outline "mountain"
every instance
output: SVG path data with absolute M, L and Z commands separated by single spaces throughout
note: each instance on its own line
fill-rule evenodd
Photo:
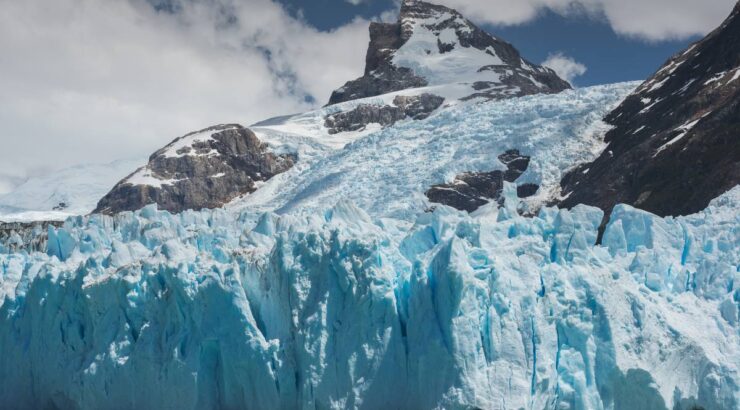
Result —
M 331 95 L 329 105 L 407 89 L 465 82 L 467 86 L 467 94 L 461 98 L 499 99 L 541 93 L 556 93 L 570 88 L 569 84 L 560 78 L 550 69 L 527 62 L 513 46 L 483 31 L 453 9 L 421 1 L 403 0 L 398 20 L 394 23 L 370 23 L 370 42 L 366 58 L 365 72 L 363 76 L 347 83 Z
M 575 175 L 592 175 L 576 165 L 597 163 L 614 146 L 620 119 L 608 114 L 672 86 L 672 76 L 659 84 L 625 83 L 516 96 L 515 86 L 500 85 L 504 93 L 470 98 L 477 72 L 478 47 L 463 47 L 468 32 L 455 11 L 426 3 L 405 1 L 402 9 L 409 41 L 389 51 L 396 60 L 402 48 L 422 40 L 435 46 L 445 66 L 434 74 L 454 82 L 427 84 L 339 102 L 308 112 L 274 118 L 245 127 L 236 124 L 218 125 L 178 138 L 152 155 L 147 164 L 123 179 L 99 204 L 100 213 L 69 218 L 63 223 L 7 224 L 0 228 L 0 408 L 27 409 L 542 409 L 719 410 L 740 408 L 740 218 L 740 186 L 714 198 L 705 208 L 684 216 L 664 217 L 622 203 L 605 210 L 581 204 L 568 208 L 551 205 L 563 200 L 562 183 Z M 712 116 L 726 108 L 715 104 L 711 78 L 698 84 L 712 92 L 691 97 L 694 105 L 709 104 L 716 110 L 703 118 L 720 131 L 735 119 Z M 707 49 L 673 71 L 725 50 L 726 59 L 736 59 L 738 44 L 729 41 L 724 49 Z M 681 139 L 648 154 L 667 155 Z M 718 79 L 726 90 L 735 75 L 726 73 Z M 652 119 L 657 125 L 672 118 L 669 111 Z M 400 76 L 421 72 L 386 66 Z M 728 150 L 714 162 L 721 165 L 736 152 Z M 679 123 L 695 115 L 681 109 Z M 717 41 L 735 34 L 723 30 Z M 670 100 L 680 107 L 684 97 Z
M 319 156 L 332 154 L 326 147 L 338 148 L 367 134 L 407 120 L 422 120 L 443 109 L 454 105 L 504 99 L 533 94 L 551 94 L 570 89 L 569 84 L 558 77 L 552 70 L 529 63 L 509 44 L 486 33 L 452 9 L 420 1 L 402 2 L 398 23 L 372 23 L 365 76 L 334 92 L 329 107 L 316 111 L 321 117 L 310 117 L 310 124 L 305 123 L 306 114 L 280 117 L 256 124 L 249 129 L 239 126 L 236 133 L 219 126 L 196 132 L 179 139 L 151 156 L 148 164 L 123 180 L 100 200 L 94 212 L 111 214 L 139 209 L 154 202 L 162 209 L 177 213 L 187 209 L 216 208 L 255 192 L 262 183 L 292 167 L 297 160 L 304 162 L 302 169 L 310 165 L 311 156 L 299 155 L 300 151 L 322 152 Z M 276 143 L 262 145 L 257 134 L 262 127 L 274 137 L 278 128 L 284 131 Z M 227 143 L 217 142 L 222 138 L 238 141 L 247 138 L 246 146 L 233 151 Z M 191 148 L 185 155 L 171 152 L 184 144 Z M 303 124 L 294 124 L 301 116 Z M 192 142 L 204 147 L 189 146 Z
M 30 178 L 11 192 L 0 195 L 0 221 L 62 220 L 73 215 L 84 215 L 94 210 L 99 199 L 125 176 L 146 161 L 134 158 L 134 160 L 121 160 L 105 164 L 96 164 L 80 165 L 55 171 L 47 175 Z
M 312 178 L 322 174 L 323 169 L 312 174 L 303 171 L 314 166 L 314 159 L 322 158 L 326 161 L 353 141 L 401 122 L 422 120 L 456 105 L 471 106 L 476 103 L 539 94 L 553 94 L 571 89 L 569 84 L 561 79 L 550 69 L 534 65 L 524 60 L 513 46 L 486 33 L 452 9 L 420 1 L 403 1 L 397 23 L 372 23 L 365 76 L 348 84 L 333 94 L 331 105 L 312 112 L 266 120 L 241 131 L 245 135 L 255 132 L 256 141 L 264 141 L 268 144 L 256 150 L 250 148 L 239 152 L 222 152 L 207 143 L 201 155 L 163 155 L 174 148 L 168 146 L 152 155 L 148 165 L 123 180 L 101 200 L 95 212 L 111 214 L 138 209 L 152 203 L 172 212 L 193 209 L 221 207 L 233 201 L 242 204 L 272 194 L 283 197 L 303 177 Z M 260 184 L 292 167 L 296 161 L 302 162 L 296 171 L 301 174 L 275 179 L 282 187 L 265 189 L 253 196 Z M 211 131 L 220 131 L 218 126 L 183 138 L 201 143 L 215 140 Z M 447 181 L 436 180 L 415 189 L 422 192 Z M 486 166 L 490 169 L 500 163 L 494 156 Z M 303 202 L 318 191 L 311 193 L 298 194 Z M 531 183 L 527 188 L 534 194 L 538 189 Z M 551 196 L 548 185 L 541 193 Z M 183 145 L 178 139 L 172 145 Z
M 704 209 L 712 199 L 740 184 L 740 67 L 740 3 L 725 22 L 708 36 L 672 58 L 605 118 L 614 128 L 604 136 L 608 146 L 596 160 L 578 167 L 564 177 L 562 183 L 565 199 L 561 206 L 571 207 L 581 203 L 597 206 L 609 212 L 617 203 L 627 203 L 660 215 L 687 215 Z
M 237 124 L 210 127 L 181 137 L 154 153 L 147 164 L 119 182 L 113 189 L 100 200 L 94 212 L 112 214 L 140 209 L 149 204 L 156 203 L 160 208 L 173 212 L 180 212 L 187 209 L 218 208 L 239 196 L 255 191 L 258 184 L 292 167 L 294 159 L 289 155 L 275 155 L 267 150 L 267 145 L 262 143 L 252 131 Z
M 256 191 L 228 204 L 226 209 L 301 215 L 320 212 L 341 198 L 350 201 L 374 217 L 392 217 L 412 221 L 419 213 L 438 205 L 425 195 L 432 187 L 453 183 L 458 175 L 472 173 L 504 174 L 508 169 L 506 151 L 515 150 L 530 160 L 526 169 L 515 180 L 517 185 L 534 184 L 539 186 L 537 193 L 522 200 L 522 211 L 533 213 L 559 196 L 561 178 L 574 163 L 593 161 L 604 147 L 601 118 L 635 88 L 635 82 L 570 90 L 557 94 L 544 94 L 484 102 L 471 101 L 442 106 L 426 118 L 419 120 L 407 119 L 385 128 L 375 126 L 359 131 L 330 134 L 324 124 L 326 113 L 352 111 L 352 107 L 380 104 L 392 97 L 382 96 L 347 102 L 262 125 L 254 125 L 249 128 L 277 152 L 294 152 L 298 159 L 295 167 L 269 180 Z M 494 195 L 482 202 L 496 202 L 501 196 Z

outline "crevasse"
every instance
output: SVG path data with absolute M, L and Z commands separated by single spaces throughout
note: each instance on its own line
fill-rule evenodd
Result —
M 412 221 L 372 218 L 348 201 L 306 217 L 267 213 L 255 218 L 219 210 L 170 214 L 151 207 L 114 217 L 94 216 L 69 219 L 61 229 L 50 228 L 47 254 L 0 253 L 1 296 L 0 319 L 0 403 L 14 403 L 14 408 L 105 409 L 111 408 L 224 409 L 463 408 L 508 409 L 689 409 L 731 409 L 740 406 L 740 329 L 738 318 L 740 299 L 740 225 L 736 211 L 740 205 L 740 187 L 715 200 L 707 210 L 692 216 L 663 219 L 624 205 L 615 208 L 600 245 L 595 245 L 602 212 L 582 205 L 569 211 L 546 207 L 534 219 L 517 216 L 510 186 L 506 207 L 472 216 L 441 207 Z

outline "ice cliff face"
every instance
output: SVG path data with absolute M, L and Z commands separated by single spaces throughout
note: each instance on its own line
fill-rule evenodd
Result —
M 50 228 L 47 254 L 0 254 L 3 303 L 0 309 L 0 403 L 13 403 L 13 408 L 178 408 L 286 408 L 687 409 L 731 409 L 740 406 L 739 248 L 740 188 L 729 192 L 699 214 L 667 220 L 627 206 L 615 207 L 601 246 L 594 245 L 602 211 L 582 205 L 570 211 L 546 207 L 533 219 L 517 217 L 515 187 L 507 184 L 505 208 L 485 207 L 474 216 L 444 208 L 410 221 L 372 218 L 347 202 L 307 217 L 242 214 L 238 216 L 222 210 L 171 214 L 148 207 L 137 213 L 69 219 L 61 229 Z
M 0 226 L 0 408 L 27 409 L 397 409 L 740 409 L 740 187 L 735 187 L 695 214 L 667 219 L 621 204 L 613 208 L 598 246 L 603 211 L 580 204 L 566 211 L 542 205 L 565 199 L 560 192 L 562 175 L 591 175 L 587 169 L 573 166 L 611 156 L 602 118 L 638 85 L 628 83 L 569 90 L 550 71 L 529 65 L 508 45 L 482 32 L 452 10 L 422 2 L 404 0 L 398 24 L 374 25 L 367 75 L 344 88 L 337 103 L 311 112 L 269 120 L 246 128 L 236 125 L 217 126 L 176 140 L 153 155 L 146 166 L 123 180 L 101 203 L 100 211 L 114 213 L 156 202 L 176 215 L 149 206 L 135 212 L 69 218 L 63 225 L 45 224 Z M 658 82 L 638 88 L 617 111 L 634 109 L 638 96 L 680 98 L 684 63 L 677 61 Z M 608 135 L 615 135 L 642 114 L 631 114 Z M 720 79 L 727 90 L 734 78 L 726 71 Z M 678 154 L 671 144 L 658 155 Z M 220 207 L 226 209 L 190 211 L 185 208 Z M 701 53 L 678 57 L 704 60 Z

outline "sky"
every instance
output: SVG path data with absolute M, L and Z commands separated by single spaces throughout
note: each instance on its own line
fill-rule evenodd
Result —
M 77 164 L 109 162 L 117 159 L 144 158 L 179 135 L 215 124 L 237 122 L 247 125 L 272 116 L 305 111 L 324 104 L 333 89 L 362 74 L 368 37 L 367 26 L 371 20 L 393 21 L 398 7 L 397 0 L 0 0 L 0 193 L 7 192 L 30 177 Z M 530 62 L 547 64 L 578 87 L 646 78 L 668 58 L 717 26 L 730 13 L 734 0 L 439 0 L 443 4 L 454 7 L 489 32 L 514 44 Z

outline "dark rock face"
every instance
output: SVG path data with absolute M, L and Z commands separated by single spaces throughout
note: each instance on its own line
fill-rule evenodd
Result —
M 495 73 L 499 76 L 499 82 L 475 82 L 472 87 L 475 92 L 461 100 L 470 100 L 476 98 L 483 98 L 489 100 L 498 100 L 508 98 L 544 93 L 548 94 L 557 93 L 571 88 L 569 84 L 552 73 L 542 73 L 538 72 L 534 73 L 529 69 L 525 67 L 497 66 L 485 66 L 480 69 L 481 72 L 488 71 Z M 537 70 L 548 70 L 544 68 L 536 69 Z M 532 82 L 533 77 L 537 82 Z
M 393 54 L 409 39 L 403 36 L 400 21 L 396 23 L 383 23 L 371 22 L 370 27 L 370 42 L 366 57 L 366 63 L 364 75 L 358 79 L 348 82 L 341 88 L 333 92 L 330 98 L 329 105 L 351 100 L 380 95 L 390 92 L 426 86 L 428 83 L 424 78 L 414 75 L 411 69 L 404 67 L 396 67 L 392 62 Z
M 691 214 L 704 209 L 710 201 L 740 183 L 740 3 L 723 25 L 687 50 L 673 57 L 651 78 L 643 84 L 605 119 L 615 127 L 605 137 L 608 146 L 602 155 L 593 162 L 579 166 L 564 177 L 561 183 L 566 198 L 561 205 L 567 207 L 582 203 L 601 207 L 608 214 L 617 203 L 627 203 L 662 216 Z
M 539 93 L 556 93 L 570 88 L 570 84 L 559 78 L 552 70 L 526 62 L 513 46 L 488 34 L 466 19 L 455 10 L 421 1 L 405 0 L 402 4 L 398 21 L 394 23 L 370 23 L 370 42 L 366 58 L 365 72 L 363 76 L 347 83 L 331 95 L 329 105 L 351 100 L 374 96 L 401 90 L 432 85 L 432 81 L 424 75 L 415 72 L 413 67 L 400 66 L 393 62 L 396 54 L 414 35 L 416 30 L 426 30 L 437 36 L 437 45 L 425 52 L 430 56 L 450 54 L 450 58 L 457 47 L 477 49 L 484 57 L 490 59 L 490 64 L 473 68 L 480 73 L 490 72 L 492 81 L 474 81 L 475 85 L 471 84 L 471 97 L 504 98 Z M 454 31 L 456 38 L 455 43 L 449 43 L 449 38 L 442 36 L 442 32 L 448 32 Z M 467 79 L 460 78 L 461 83 Z
M 492 201 L 497 201 L 500 206 L 503 202 L 502 194 L 505 182 L 514 182 L 525 172 L 529 165 L 530 157 L 521 155 L 518 150 L 509 150 L 497 158 L 507 166 L 507 171 L 498 170 L 489 172 L 465 173 L 457 176 L 452 183 L 432 186 L 425 194 L 431 202 L 444 204 L 463 211 L 472 212 Z M 520 198 L 533 196 L 540 187 L 533 184 L 522 184 L 517 189 L 517 193 Z
M 256 182 L 265 181 L 293 166 L 296 157 L 288 155 L 276 155 L 267 151 L 267 145 L 261 142 L 253 132 L 237 124 L 215 126 L 177 139 L 151 156 L 148 164 L 117 184 L 107 195 L 100 200 L 94 213 L 114 214 L 119 212 L 137 210 L 149 204 L 156 203 L 160 209 L 176 212 L 190 209 L 217 208 L 241 195 L 254 192 L 257 188 Z
M 350 111 L 333 114 L 325 117 L 325 125 L 328 129 L 330 134 L 334 134 L 342 132 L 363 130 L 369 123 L 377 123 L 384 127 L 389 126 L 405 118 L 411 118 L 417 120 L 425 119 L 435 110 L 443 104 L 445 98 L 426 93 L 418 96 L 398 96 L 394 98 L 393 106 L 383 106 L 363 104 Z
M 11 253 L 24 251 L 29 252 L 45 252 L 47 247 L 48 235 L 48 229 L 50 226 L 59 228 L 64 223 L 60 221 L 41 221 L 39 222 L 32 222 L 26 223 L 22 222 L 6 223 L 0 223 L 0 252 L 9 252 Z

